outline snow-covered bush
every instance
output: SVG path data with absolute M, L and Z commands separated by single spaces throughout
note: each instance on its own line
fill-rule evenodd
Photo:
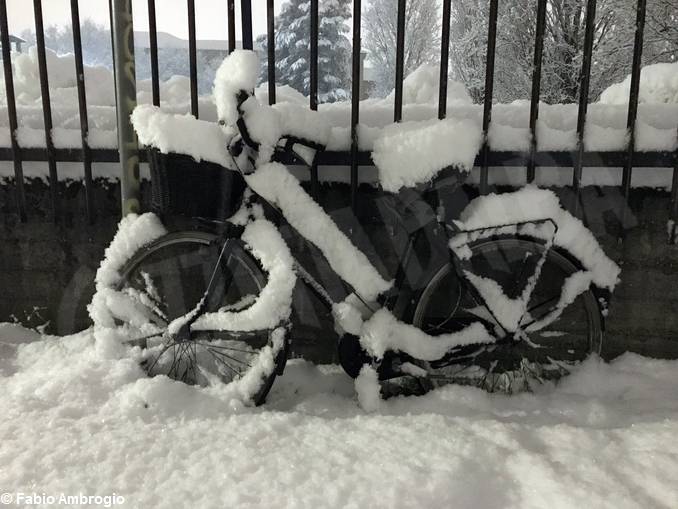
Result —
M 640 103 L 667 103 L 678 104 L 678 62 L 672 63 L 659 63 L 645 66 L 641 69 L 638 99 Z M 613 84 L 602 92 L 599 101 L 603 104 L 627 104 L 629 100 L 631 77 L 630 73 L 622 82 Z
M 406 77 L 403 82 L 403 104 L 432 104 L 437 105 L 439 98 L 439 77 L 440 71 L 438 65 L 428 64 L 424 63 L 419 66 Z M 472 100 L 465 87 L 462 83 L 452 80 L 448 80 L 447 89 L 447 104 L 452 105 L 471 104 Z M 385 98 L 392 101 L 396 95 L 394 90 Z

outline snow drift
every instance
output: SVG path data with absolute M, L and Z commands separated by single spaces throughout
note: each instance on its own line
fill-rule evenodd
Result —
M 245 408 L 221 388 L 198 389 L 160 377 L 147 379 L 133 360 L 101 357 L 89 331 L 63 338 L 40 335 L 13 325 L 0 325 L 0 401 L 4 417 L 0 422 L 0 484 L 6 492 L 116 494 L 124 496 L 128 507 L 176 507 L 180 505 L 221 508 L 225 504 L 241 507 L 399 507 L 566 508 L 597 507 L 675 507 L 678 500 L 678 444 L 674 439 L 678 431 L 677 362 L 654 360 L 628 354 L 608 365 L 592 358 L 558 386 L 544 385 L 534 393 L 507 397 L 460 386 L 443 387 L 424 397 L 378 401 L 363 392 L 363 401 L 379 404 L 370 415 L 359 408 L 351 380 L 335 366 L 313 366 L 300 360 L 291 361 L 262 408 Z
M 641 67 L 638 103 L 678 104 L 678 62 L 672 63 L 658 63 Z M 628 104 L 630 92 L 631 76 L 630 73 L 623 81 L 612 85 L 602 92 L 599 101 L 603 104 Z
M 58 55 L 48 51 L 48 61 L 55 145 L 60 148 L 79 148 L 81 144 L 73 55 Z M 35 48 L 26 53 L 12 55 L 19 122 L 18 139 L 21 147 L 41 147 L 45 144 Z M 94 148 L 115 148 L 117 142 L 112 73 L 102 67 L 86 67 L 85 72 L 90 130 L 89 143 Z M 587 150 L 623 150 L 626 143 L 626 99 L 618 101 L 608 100 L 590 105 L 585 140 Z M 639 108 L 637 150 L 673 150 L 676 146 L 676 125 L 678 121 L 678 104 L 654 104 L 650 100 L 642 102 Z M 529 101 L 520 101 L 510 104 L 498 104 L 493 107 L 492 121 L 488 135 L 490 147 L 495 150 L 526 150 L 529 146 Z M 539 150 L 569 151 L 576 147 L 577 104 L 555 105 L 541 104 L 537 128 Z M 438 77 L 434 67 L 424 65 L 406 78 L 404 85 L 403 121 L 419 121 L 436 119 L 438 111 Z M 361 101 L 360 145 L 362 150 L 371 150 L 382 129 L 393 122 L 392 98 Z M 319 110 L 330 129 L 327 145 L 332 150 L 346 150 L 350 145 L 350 103 L 319 104 Z M 185 114 L 190 111 L 189 79 L 183 76 L 176 76 L 160 84 L 161 108 L 168 113 Z M 459 121 L 468 120 L 480 126 L 482 118 L 482 105 L 471 104 L 462 85 L 449 82 L 447 117 Z M 277 91 L 278 102 L 308 107 L 308 98 L 287 86 L 278 86 Z M 200 119 L 215 122 L 219 116 L 213 96 L 200 96 L 199 101 Z M 149 79 L 137 82 L 137 99 L 139 104 L 151 104 L 151 85 Z M 215 86 L 215 97 L 227 96 L 240 86 L 252 91 L 256 84 L 256 76 L 234 84 L 229 93 Z M 10 143 L 7 114 L 0 111 L 0 146 L 9 147 Z M 262 86 L 256 92 L 262 104 L 267 104 L 267 95 Z M 0 109 L 6 108 L 4 87 L 0 87 Z M 222 114 L 233 119 L 232 104 L 223 108 Z M 676 90 L 664 85 L 655 89 Z M 12 173 L 10 165 L 0 171 Z M 652 74 L 645 68 L 645 76 Z M 222 68 L 221 76 L 228 70 Z M 669 76 L 662 70 L 661 76 Z

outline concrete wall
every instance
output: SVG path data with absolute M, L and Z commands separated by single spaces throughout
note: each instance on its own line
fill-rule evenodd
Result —
M 90 326 L 85 307 L 93 292 L 93 277 L 107 245 L 115 232 L 119 211 L 119 190 L 117 185 L 99 181 L 95 189 L 96 222 L 91 226 L 86 220 L 82 185 L 72 182 L 61 186 L 62 219 L 55 224 L 49 219 L 50 204 L 48 190 L 42 180 L 28 182 L 26 189 L 32 215 L 27 223 L 19 222 L 14 211 L 13 187 L 6 183 L 0 187 L 0 321 L 19 320 L 31 326 L 47 324 L 46 331 L 58 334 L 66 334 Z M 586 188 L 583 201 L 585 219 L 610 256 L 622 266 L 622 282 L 615 294 L 608 319 L 604 355 L 609 358 L 628 350 L 651 356 L 678 358 L 678 247 L 666 244 L 666 223 L 669 198 L 668 193 L 650 190 L 634 190 L 623 228 L 620 222 L 623 200 L 617 188 Z M 329 316 L 308 293 L 297 292 L 295 305 L 300 311 L 300 326 L 296 339 L 296 353 L 320 361 L 334 361 L 333 334 Z M 340 225 L 352 231 L 354 240 L 360 244 L 366 239 L 372 252 L 384 241 L 382 223 L 374 214 L 374 207 L 363 205 L 364 216 L 358 226 L 349 212 L 346 186 L 323 186 L 323 203 Z M 460 209 L 469 200 L 473 190 L 450 198 L 449 209 Z M 617 237 L 623 230 L 626 239 L 621 243 Z M 570 199 L 566 191 L 560 190 L 563 200 Z M 149 191 L 145 186 L 144 199 Z

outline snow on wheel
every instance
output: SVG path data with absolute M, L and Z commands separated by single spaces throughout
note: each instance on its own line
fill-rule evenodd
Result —
M 478 303 L 457 277 L 451 264 L 443 265 L 428 283 L 414 298 L 414 302 L 405 313 L 404 319 L 428 334 L 434 336 L 458 331 L 479 320 L 500 336 L 495 344 L 460 346 L 441 358 L 430 362 L 414 362 L 427 371 L 426 378 L 433 387 L 453 382 L 480 386 L 491 391 L 512 392 L 530 387 L 545 380 L 558 380 L 590 355 L 600 353 L 602 341 L 601 315 L 595 298 L 590 290 L 571 292 L 567 281 L 575 281 L 582 272 L 570 259 L 553 248 L 544 253 L 545 245 L 533 240 L 514 238 L 494 238 L 481 240 L 470 246 L 473 254 L 469 261 L 470 268 L 484 275 L 497 283 L 508 299 L 518 298 L 532 276 L 541 257 L 545 255 L 538 279 L 520 321 L 517 332 L 502 338 L 495 319 L 485 308 Z
M 241 239 L 222 239 L 210 233 L 194 231 L 163 235 L 140 249 L 116 270 L 117 274 L 108 285 L 99 285 L 89 311 L 97 329 L 111 332 L 123 343 L 140 348 L 141 365 L 149 376 L 163 375 L 188 384 L 206 386 L 223 383 L 232 385 L 242 400 L 262 404 L 277 373 L 282 371 L 286 358 L 286 313 L 284 307 L 270 298 L 272 282 L 280 287 L 280 276 L 289 279 L 289 273 L 271 267 L 269 259 L 258 260 Z M 192 324 L 187 334 L 177 334 L 179 327 L 206 297 L 204 314 Z M 214 276 L 213 289 L 205 298 L 205 290 Z M 265 311 L 270 319 L 265 323 L 259 319 Z M 283 300 L 287 292 L 284 283 L 281 294 Z

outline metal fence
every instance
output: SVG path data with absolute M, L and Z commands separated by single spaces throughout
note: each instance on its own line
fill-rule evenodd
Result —
M 491 124 L 498 9 L 498 0 L 488 0 L 488 27 L 482 126 L 484 141 L 476 162 L 480 169 L 480 192 L 487 193 L 490 167 L 525 167 L 528 182 L 534 181 L 537 167 L 545 165 L 573 169 L 574 209 L 578 208 L 583 169 L 592 166 L 623 167 L 621 191 L 628 199 L 633 167 L 665 167 L 673 170 L 670 214 L 672 219 L 678 220 L 678 152 L 636 152 L 635 135 L 646 6 L 646 0 L 637 0 L 636 23 L 627 123 L 629 135 L 627 150 L 607 152 L 586 151 L 583 141 L 588 102 L 596 15 L 596 0 L 585 0 L 585 35 L 579 84 L 578 114 L 576 127 L 577 149 L 572 151 L 538 151 L 536 126 L 539 112 L 542 57 L 548 0 L 537 0 L 536 24 L 529 122 L 531 138 L 529 151 L 492 151 L 486 137 Z M 17 116 L 11 66 L 6 0 L 0 0 L 0 23 L 2 51 L 11 142 L 11 148 L 0 148 L 0 160 L 13 160 L 16 183 L 18 213 L 22 220 L 27 218 L 22 161 L 46 161 L 48 165 L 53 217 L 58 219 L 57 162 L 83 162 L 88 218 L 93 218 L 91 166 L 93 162 L 124 162 L 121 174 L 123 201 L 137 198 L 132 195 L 138 187 L 138 161 L 145 158 L 144 152 L 137 153 L 134 139 L 121 140 L 122 132 L 129 132 L 128 118 L 119 111 L 133 106 L 135 99 L 131 93 L 124 94 L 124 86 L 134 85 L 134 75 L 121 75 L 134 63 L 131 0 L 109 0 L 114 54 L 118 111 L 119 150 L 91 148 L 88 144 L 87 100 L 84 79 L 78 0 L 70 0 L 71 9 L 82 145 L 82 149 L 59 149 L 54 147 L 51 131 L 52 126 L 41 0 L 33 0 L 38 61 L 46 141 L 44 148 L 21 148 L 17 140 Z M 370 154 L 359 150 L 358 127 L 360 116 L 361 0 L 353 0 L 352 52 L 351 149 L 347 152 L 324 152 L 318 159 L 317 165 L 345 165 L 350 167 L 350 188 L 352 204 L 356 202 L 358 190 L 358 171 L 361 166 L 372 165 Z M 394 123 L 402 119 L 406 0 L 394 0 L 397 4 L 397 28 Z M 442 11 L 438 118 L 445 118 L 446 109 L 451 0 L 443 0 Z M 319 0 L 310 0 L 310 109 L 318 109 L 318 72 Z M 198 116 L 198 89 L 196 55 L 195 0 L 187 0 L 189 48 L 190 108 L 193 115 Z M 160 105 L 156 16 L 155 0 L 147 0 L 148 6 L 153 104 Z M 276 102 L 275 85 L 274 0 L 266 0 L 269 102 Z M 252 0 L 240 0 L 240 20 L 243 49 L 253 49 L 252 18 Z M 228 51 L 235 49 L 236 27 L 235 0 L 226 0 Z M 311 170 L 311 189 L 318 187 L 318 171 L 316 165 Z M 121 97 L 127 98 L 121 107 Z

